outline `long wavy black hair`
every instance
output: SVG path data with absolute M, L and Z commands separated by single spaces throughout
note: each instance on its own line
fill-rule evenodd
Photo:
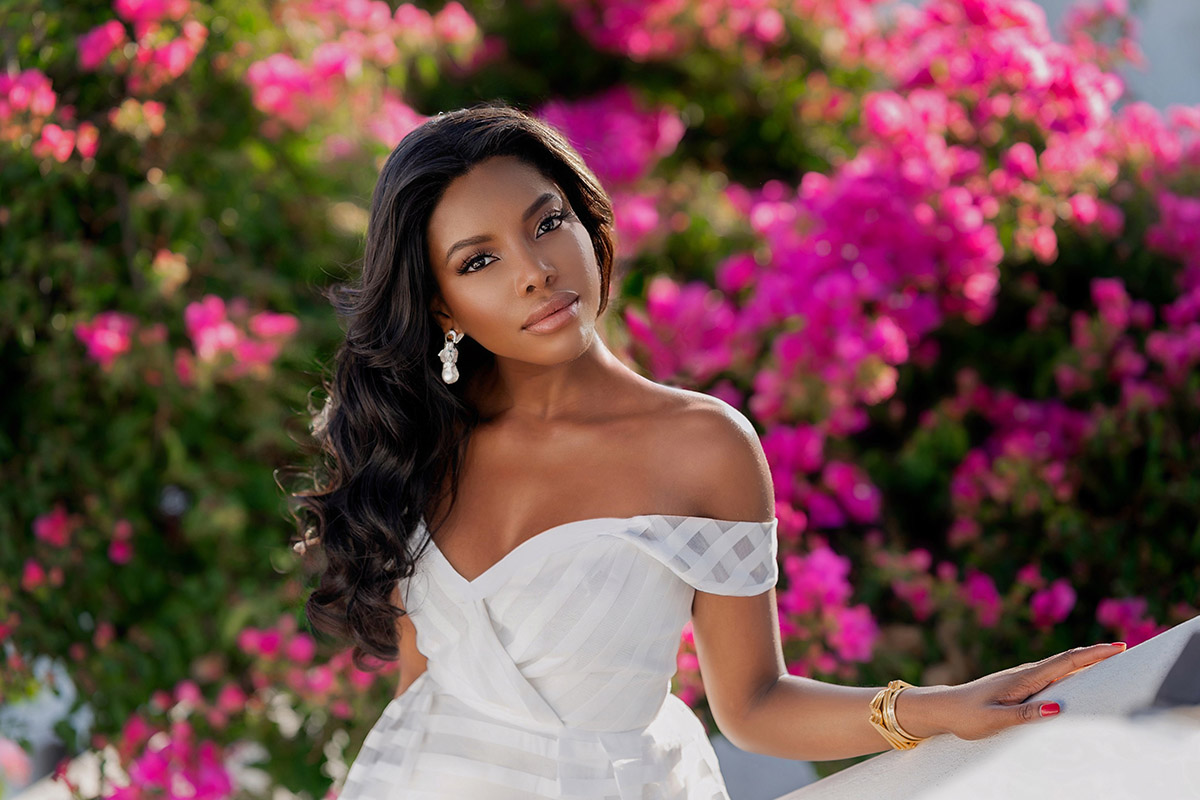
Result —
M 404 137 L 384 163 L 372 196 L 360 275 L 324 290 L 345 328 L 345 339 L 335 354 L 332 379 L 321 377 L 326 399 L 319 412 L 309 408 L 318 463 L 307 474 L 313 487 L 290 494 L 301 541 L 317 540 L 320 544 L 305 551 L 316 558 L 317 584 L 304 605 L 312 629 L 354 644 L 352 658 L 358 669 L 371 669 L 399 657 L 397 619 L 405 612 L 390 601 L 398 580 L 411 576 L 420 548 L 415 534 L 422 516 L 436 529 L 427 512 L 453 500 L 467 441 L 480 418 L 469 398 L 472 383 L 493 368 L 494 356 L 469 338 L 458 344 L 460 381 L 446 385 L 437 355 L 445 339 L 430 307 L 438 288 L 427 256 L 427 227 L 433 211 L 449 184 L 480 162 L 494 156 L 516 156 L 537 169 L 565 192 L 571 207 L 589 233 L 600 270 L 600 312 L 606 307 L 615 247 L 611 201 L 590 168 L 557 130 L 521 110 L 502 103 L 487 103 L 434 116 Z

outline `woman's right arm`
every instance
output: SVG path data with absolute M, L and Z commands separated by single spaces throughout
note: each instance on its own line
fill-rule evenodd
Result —
M 398 697 L 426 670 L 426 659 L 416 648 L 416 630 L 407 614 L 396 619 L 396 624 L 399 637 L 399 667 L 400 677 L 396 696 Z M 391 596 L 391 601 L 394 605 L 403 608 L 400 598 L 398 583 Z

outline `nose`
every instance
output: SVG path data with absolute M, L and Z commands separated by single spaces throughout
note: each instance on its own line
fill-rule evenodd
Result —
M 544 254 L 539 254 L 536 249 L 531 247 L 526 249 L 525 269 L 521 270 L 519 276 L 521 292 L 527 295 L 536 293 L 539 288 L 551 286 L 556 278 L 558 271 L 547 259 Z

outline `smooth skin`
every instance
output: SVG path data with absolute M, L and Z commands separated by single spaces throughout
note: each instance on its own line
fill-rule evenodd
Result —
M 443 329 L 462 332 L 496 355 L 496 369 L 472 386 L 470 398 L 485 419 L 469 440 L 455 506 L 433 509 L 438 548 L 466 580 L 478 576 L 520 543 L 558 524 L 584 519 L 658 513 L 770 522 L 775 514 L 773 484 L 758 436 L 744 414 L 715 397 L 656 384 L 637 374 L 612 354 L 596 331 L 600 294 L 599 270 L 588 233 L 571 212 L 566 196 L 554 182 L 520 159 L 504 156 L 487 159 L 450 184 L 434 211 L 428 227 L 428 259 L 439 289 L 429 308 Z M 754 597 L 729 597 L 696 591 L 692 619 L 701 672 L 712 710 L 724 735 L 744 750 L 793 759 L 818 760 L 841 759 L 891 749 L 869 722 L 869 702 L 881 687 L 841 686 L 787 674 L 782 653 L 774 589 Z M 899 694 L 896 709 L 901 725 L 915 737 L 951 733 L 965 739 L 981 739 L 1008 727 L 1038 720 L 1041 703 L 1026 700 L 1056 680 L 1124 650 L 1121 643 L 1078 648 L 958 685 L 917 687 Z M 577 291 L 581 303 L 578 317 L 553 333 L 537 335 L 521 327 L 529 313 L 557 290 Z M 425 670 L 425 659 L 416 648 L 415 628 L 407 616 L 400 618 L 400 694 Z M 459 240 L 482 236 L 487 240 L 454 249 Z

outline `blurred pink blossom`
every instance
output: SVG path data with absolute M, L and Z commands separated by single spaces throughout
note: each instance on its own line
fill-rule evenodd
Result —
M 61 503 L 56 503 L 52 510 L 36 517 L 33 523 L 33 529 L 36 538 L 56 548 L 63 548 L 68 545 L 70 535 L 76 524 L 73 518 Z
M 1000 595 L 991 577 L 981 572 L 969 568 L 962 586 L 962 595 L 968 606 L 975 610 L 980 624 L 984 627 L 994 627 L 999 620 L 1002 606 Z
M 92 70 L 99 66 L 108 56 L 115 49 L 124 43 L 127 38 L 124 26 L 117 20 L 110 20 L 94 28 L 78 38 L 77 47 L 79 54 L 79 67 L 84 70 Z
M 99 363 L 105 371 L 111 367 L 117 356 L 128 351 L 132 340 L 132 334 L 137 325 L 136 319 L 130 315 L 114 311 L 105 311 L 98 314 L 89 322 L 81 322 L 76 324 L 74 331 L 77 337 L 85 346 L 90 357 Z
M 657 161 L 673 152 L 684 133 L 684 124 L 678 113 L 669 108 L 643 109 L 628 86 L 619 85 L 599 95 L 579 102 L 551 101 L 536 111 L 536 115 L 563 133 L 607 188 L 633 184 L 648 173 Z
M 27 752 L 18 743 L 0 735 L 0 774 L 3 778 L 0 782 L 1 787 L 6 780 L 19 787 L 30 782 L 32 770 L 32 762 Z
M 1041 628 L 1048 628 L 1064 620 L 1074 607 L 1076 599 L 1076 592 L 1067 579 L 1061 578 L 1051 583 L 1049 587 L 1035 592 L 1030 599 L 1030 611 L 1034 625 Z

